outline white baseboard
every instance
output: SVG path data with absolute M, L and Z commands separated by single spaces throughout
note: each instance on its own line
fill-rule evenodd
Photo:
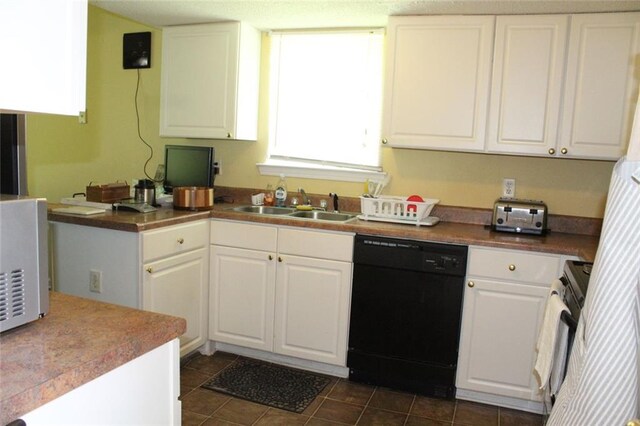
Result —
M 530 401 L 517 398 L 502 396 L 480 392 L 457 388 L 456 393 L 456 397 L 457 399 L 483 403 L 491 405 L 514 409 L 539 414 L 543 414 L 544 410 L 543 409 L 544 407 L 542 402 Z
M 332 376 L 344 378 L 348 377 L 349 371 L 347 367 L 327 364 L 273 353 L 220 342 L 209 342 L 200 349 L 202 353 L 220 351 L 227 352 L 278 364 L 289 366 Z

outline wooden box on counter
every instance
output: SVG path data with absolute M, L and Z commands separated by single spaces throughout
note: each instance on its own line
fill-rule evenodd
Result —
M 110 203 L 119 201 L 123 199 L 130 198 L 130 186 L 125 182 L 123 183 L 119 182 L 117 183 L 112 183 L 100 185 L 90 185 L 86 187 L 86 200 L 88 201 L 95 202 Z

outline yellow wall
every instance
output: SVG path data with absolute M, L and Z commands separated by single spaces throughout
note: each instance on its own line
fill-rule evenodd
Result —
M 89 16 L 87 86 L 87 124 L 78 124 L 78 118 L 30 114 L 27 119 L 28 180 L 30 195 L 47 197 L 52 202 L 82 191 L 89 182 L 103 183 L 144 177 L 143 167 L 150 150 L 138 139 L 134 104 L 137 70 L 122 70 L 122 34 L 131 32 L 152 31 L 152 68 L 140 70 L 141 82 L 139 96 L 140 126 L 142 135 L 155 149 L 154 157 L 147 166 L 147 172 L 153 176 L 157 164 L 163 162 L 163 145 L 188 143 L 215 147 L 217 159 L 222 161 L 223 174 L 216 179 L 216 185 L 257 188 L 276 183 L 277 177 L 259 175 L 256 164 L 264 160 L 267 148 L 267 96 L 260 97 L 259 142 L 196 140 L 160 138 L 158 134 L 161 50 L 161 31 L 120 17 L 90 5 Z M 385 193 L 400 195 L 419 194 L 425 197 L 441 199 L 441 204 L 486 208 L 491 208 L 495 199 L 500 195 L 502 177 L 516 178 L 516 195 L 521 198 L 543 199 L 548 205 L 551 213 L 602 218 L 613 162 L 537 158 L 382 148 L 383 169 L 391 174 L 392 179 Z M 302 186 L 310 193 L 336 192 L 348 196 L 361 195 L 363 184 L 356 183 L 288 178 L 289 189 Z M 262 87 L 267 87 L 266 71 L 262 73 Z M 263 65 L 268 54 L 263 48 Z

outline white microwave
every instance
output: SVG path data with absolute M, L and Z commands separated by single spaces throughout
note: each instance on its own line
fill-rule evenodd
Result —
M 4 332 L 42 317 L 48 313 L 49 303 L 47 203 L 45 199 L 11 195 L 0 195 L 0 332 Z

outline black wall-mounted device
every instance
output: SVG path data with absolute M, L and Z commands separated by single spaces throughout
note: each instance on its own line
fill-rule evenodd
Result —
M 139 33 L 128 33 L 123 35 L 123 68 L 128 69 L 151 68 L 151 32 L 141 32 Z

